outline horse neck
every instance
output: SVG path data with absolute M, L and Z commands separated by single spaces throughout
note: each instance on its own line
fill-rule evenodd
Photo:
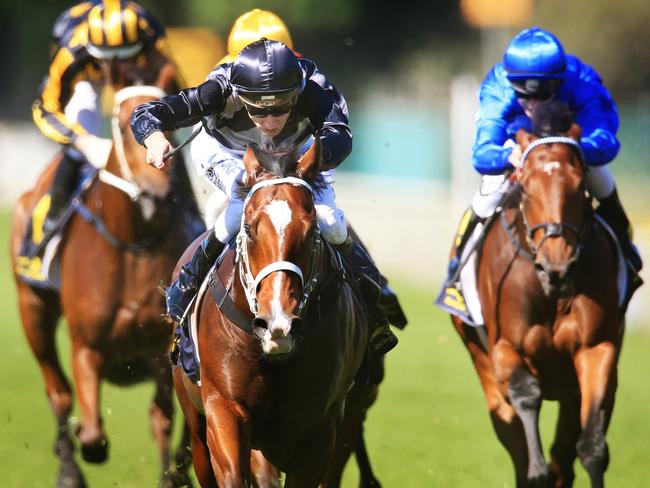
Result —
M 155 215 L 160 214 L 155 207 L 154 199 L 143 193 L 135 199 L 122 188 L 116 186 L 112 182 L 100 181 L 97 196 L 98 212 L 108 231 L 123 242 L 135 242 L 150 238 L 154 228 L 159 226 L 161 218 Z M 132 191 L 136 190 L 141 191 L 130 173 L 127 179 L 123 173 L 124 164 L 120 162 L 114 150 L 110 156 L 104 171 L 120 178 L 126 183 L 126 190 Z

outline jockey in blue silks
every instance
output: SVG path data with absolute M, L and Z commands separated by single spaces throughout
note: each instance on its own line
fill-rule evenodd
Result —
M 630 223 L 618 197 L 613 176 L 608 166 L 618 153 L 620 145 L 616 135 L 620 121 L 616 105 L 597 72 L 575 56 L 566 54 L 559 40 L 551 33 L 537 27 L 524 30 L 515 36 L 506 49 L 503 62 L 496 64 L 488 74 L 480 87 L 479 98 L 480 103 L 476 126 L 476 137 L 472 152 L 472 165 L 482 176 L 481 185 L 460 227 L 456 240 L 456 253 L 450 264 L 450 277 L 456 274 L 462 250 L 477 224 L 492 215 L 510 186 L 506 174 L 518 166 L 522 154 L 519 146 L 513 143 L 516 132 L 520 129 L 531 131 L 531 115 L 534 108 L 551 100 L 558 100 L 568 105 L 575 115 L 575 120 L 582 130 L 581 147 L 588 167 L 587 182 L 589 191 L 599 202 L 598 212 L 612 228 L 619 240 L 624 254 L 631 268 L 638 273 L 642 265 L 641 257 L 631 241 L 629 231 Z

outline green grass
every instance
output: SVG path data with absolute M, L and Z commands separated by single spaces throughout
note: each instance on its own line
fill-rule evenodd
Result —
M 411 321 L 406 331 L 399 333 L 400 345 L 387 358 L 387 375 L 377 404 L 371 409 L 366 427 L 366 436 L 373 466 L 384 487 L 514 487 L 509 458 L 494 436 L 478 381 L 468 356 L 445 315 L 431 304 L 435 291 L 399 282 L 395 284 Z M 55 424 L 44 394 L 43 380 L 22 333 L 8 259 L 0 260 L 0 288 L 2 292 L 2 353 L 0 357 L 0 468 L 2 488 L 53 486 L 57 468 L 56 458 L 52 452 Z M 99 467 L 80 462 L 91 487 L 156 487 L 159 473 L 158 455 L 149 431 L 147 410 L 153 391 L 152 384 L 121 389 L 105 384 L 102 394 L 102 409 L 111 446 L 109 462 Z M 612 459 L 606 480 L 609 487 L 647 487 L 645 470 L 650 424 L 646 417 L 650 396 L 646 373 L 650 368 L 650 334 L 638 331 L 627 335 L 620 365 L 620 383 L 614 415 L 608 437 Z M 554 403 L 546 403 L 543 408 L 541 428 L 546 451 L 550 445 L 555 413 Z M 4 214 L 0 218 L 0 253 L 6 256 L 8 218 Z M 69 371 L 69 348 L 64 326 L 59 332 L 63 362 Z M 357 487 L 357 469 L 352 464 L 346 471 L 344 487 Z M 588 482 L 580 464 L 576 463 L 576 487 L 587 487 Z

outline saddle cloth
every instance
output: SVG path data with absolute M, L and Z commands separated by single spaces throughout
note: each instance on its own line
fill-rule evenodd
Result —
M 458 317 L 467 324 L 474 327 L 481 327 L 485 326 L 478 293 L 477 282 L 477 273 L 481 247 L 474 251 L 477 240 L 482 238 L 483 224 L 478 224 L 465 245 L 460 263 L 464 263 L 460 273 L 459 283 L 445 283 L 435 302 L 438 307 L 451 314 Z M 613 230 L 599 215 L 595 214 L 596 219 L 615 244 L 618 264 L 617 283 L 619 297 L 618 303 L 623 313 L 633 293 L 641 284 L 640 278 L 634 275 L 627 264 L 620 245 Z

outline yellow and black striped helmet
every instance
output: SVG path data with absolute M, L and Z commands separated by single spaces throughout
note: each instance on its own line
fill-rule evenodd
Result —
M 291 37 L 287 27 L 281 18 L 272 12 L 256 8 L 241 15 L 234 23 L 229 36 L 227 45 L 229 61 L 233 61 L 243 49 L 250 44 L 262 38 L 281 42 L 293 50 L 293 45 Z
M 114 58 L 123 59 L 135 56 L 142 48 L 149 34 L 152 30 L 146 14 L 140 6 L 132 2 L 117 0 L 104 0 L 89 11 L 87 19 L 88 31 L 87 50 L 93 57 L 101 59 L 110 59 Z

